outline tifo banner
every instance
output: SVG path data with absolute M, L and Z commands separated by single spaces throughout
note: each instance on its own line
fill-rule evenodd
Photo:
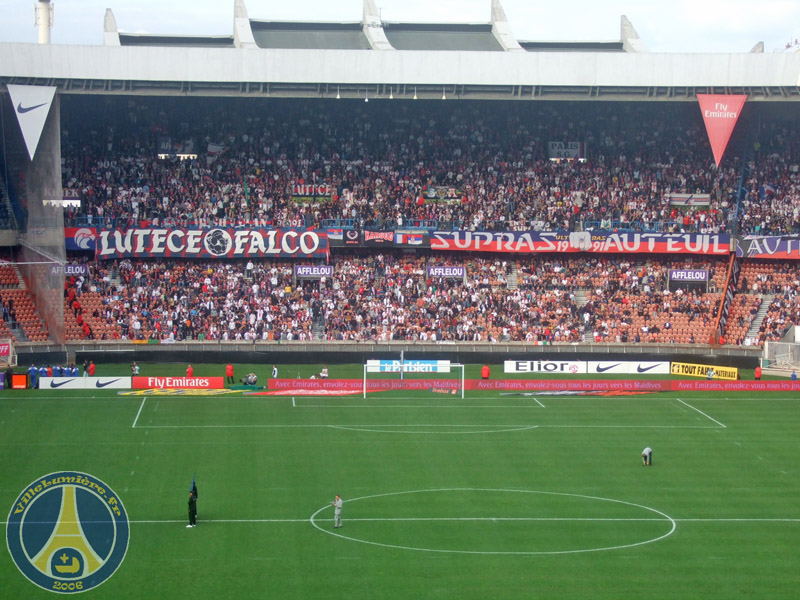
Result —
M 448 201 L 452 202 L 461 200 L 463 196 L 463 191 L 455 187 L 443 186 L 431 186 L 425 189 L 423 194 L 426 199 Z
M 299 200 L 306 201 L 316 199 L 320 199 L 320 200 L 328 198 L 332 195 L 333 187 L 328 184 L 314 184 L 296 183 L 291 186 L 290 191 L 295 200 Z
M 576 141 L 549 141 L 547 145 L 548 151 L 548 157 L 552 160 L 563 160 L 561 159 L 574 160 L 585 158 L 585 143 Z
M 92 228 L 87 228 L 65 227 L 65 249 L 73 251 L 88 250 L 95 250 L 95 242 L 97 235 L 96 229 Z
M 404 246 L 427 247 L 430 245 L 430 239 L 426 234 L 414 232 L 395 232 L 395 244 L 399 246 Z
M 725 255 L 730 253 L 731 239 L 729 234 L 681 234 L 629 233 L 557 232 L 502 232 L 436 231 L 431 234 L 431 250 L 525 253 L 554 252 L 629 253 L 696 254 L 709 255 Z
M 379 231 L 363 230 L 362 232 L 364 245 L 369 246 L 378 246 L 393 245 L 395 240 L 395 235 L 393 231 Z
M 674 193 L 666 195 L 670 205 L 677 206 L 685 206 L 689 207 L 700 206 L 706 206 L 710 205 L 710 194 L 696 194 Z
M 314 230 L 247 228 L 215 228 L 211 229 L 189 228 L 136 228 L 125 230 L 101 230 L 97 241 L 96 258 L 101 259 L 113 259 L 123 257 L 239 258 L 254 257 L 292 257 L 296 258 L 325 257 L 328 253 L 327 232 Z
M 752 258 L 781 259 L 800 259 L 800 238 L 796 237 L 749 237 L 738 239 L 736 253 L 737 257 Z
M 132 389 L 224 389 L 224 377 L 150 377 L 138 376 L 132 378 Z
M 709 371 L 713 369 L 712 379 L 738 380 L 738 369 L 733 367 L 671 362 L 671 375 L 709 378 Z
M 39 389 L 131 389 L 132 377 L 43 377 L 39 379 Z
M 719 166 L 725 150 L 746 99 L 747 95 L 716 95 L 698 94 L 697 96 L 714 157 L 717 166 Z

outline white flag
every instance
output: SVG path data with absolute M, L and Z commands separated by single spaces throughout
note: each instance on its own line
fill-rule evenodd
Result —
M 50 86 L 31 86 L 8 84 L 7 88 L 27 147 L 31 161 L 35 153 L 57 88 Z

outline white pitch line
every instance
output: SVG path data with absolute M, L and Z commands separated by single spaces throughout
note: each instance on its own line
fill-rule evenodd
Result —
M 535 397 L 533 397 L 533 399 L 540 407 L 545 408 L 545 406 Z
M 134 421 L 131 428 L 135 428 L 139 417 L 141 413 L 147 398 L 147 396 L 145 396 L 142 401 Z
M 713 422 L 716 423 L 723 428 L 726 428 L 726 425 L 715 419 L 699 409 L 685 402 L 679 398 L 676 398 L 677 401 L 694 410 Z
M 348 518 L 346 522 L 494 522 L 644 522 L 664 522 L 663 518 L 617 518 L 557 517 L 381 517 L 379 518 Z M 677 522 L 740 523 L 800 523 L 800 518 L 672 518 Z M 232 524 L 242 523 L 246 524 L 295 523 L 309 523 L 311 519 L 307 518 L 277 519 L 221 519 L 201 520 L 201 523 Z M 152 519 L 148 520 L 129 520 L 129 524 L 162 524 L 185 523 L 185 519 L 169 519 L 161 520 Z M 330 518 L 324 521 L 334 521 Z M 3 520 L 2 525 L 8 525 Z M 81 523 L 92 523 L 85 521 Z
M 260 424 L 238 425 L 149 425 L 139 426 L 140 429 L 158 428 L 163 429 L 204 428 L 269 428 L 280 429 L 285 428 L 289 429 L 308 428 L 329 428 L 334 429 L 349 428 L 353 429 L 366 427 L 385 428 L 407 427 L 430 428 L 487 428 L 491 427 L 498 428 L 534 428 L 540 425 L 498 424 L 381 424 L 361 423 L 363 424 Z
M 521 409 L 519 408 L 531 409 L 536 407 L 529 405 L 431 405 L 427 404 L 419 405 L 408 404 L 400 405 L 348 405 L 328 404 L 324 405 L 314 404 L 308 404 L 304 405 L 298 405 L 299 408 L 371 408 L 403 409 L 412 408 L 435 409 Z
M 512 427 L 519 428 L 559 428 L 582 429 L 707 429 L 716 430 L 720 428 L 714 426 L 690 425 L 529 425 L 525 426 L 515 425 L 468 425 L 460 424 L 456 425 L 430 424 L 419 425 L 395 424 L 386 425 L 364 423 L 360 424 L 308 424 L 286 425 L 264 424 L 232 425 L 141 425 L 136 428 L 143 429 L 216 429 L 265 428 L 328 428 L 335 429 L 377 427 Z

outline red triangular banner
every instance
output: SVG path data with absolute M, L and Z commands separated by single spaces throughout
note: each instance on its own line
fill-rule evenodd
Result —
M 698 94 L 697 96 L 714 157 L 717 166 L 719 166 L 730 137 L 741 112 L 742 107 L 747 97 L 746 95 L 716 95 Z

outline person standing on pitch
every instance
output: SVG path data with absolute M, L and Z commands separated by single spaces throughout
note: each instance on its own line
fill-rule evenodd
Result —
M 227 383 L 231 384 L 235 383 L 234 376 L 234 368 L 232 364 L 228 363 L 226 366 L 226 373 Z
M 650 447 L 646 447 L 642 452 L 643 466 L 652 466 L 652 450 Z
M 343 501 L 337 493 L 335 500 L 331 503 L 334 507 L 334 528 L 342 527 L 342 521 L 341 516 Z
M 189 523 L 187 526 L 187 528 L 196 526 L 197 508 L 197 492 L 195 486 L 189 493 L 188 508 Z
M 186 377 L 188 378 L 192 378 L 194 374 L 194 370 L 191 364 L 189 364 L 186 371 Z
M 277 365 L 273 365 L 272 374 L 272 378 L 275 379 L 278 377 L 278 372 Z

